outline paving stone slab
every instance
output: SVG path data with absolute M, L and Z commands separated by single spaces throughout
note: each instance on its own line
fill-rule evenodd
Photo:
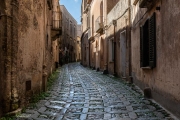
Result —
M 37 103 L 37 108 L 26 109 L 26 112 L 19 115 L 16 120 L 76 120 L 176 120 L 174 116 L 168 112 L 151 100 L 144 98 L 141 90 L 135 85 L 126 83 L 125 81 L 110 75 L 104 75 L 100 72 L 97 72 L 90 69 L 84 67 L 77 63 L 70 63 L 72 64 L 67 64 L 61 67 L 59 77 L 55 83 L 50 91 L 47 92 L 51 95 Z

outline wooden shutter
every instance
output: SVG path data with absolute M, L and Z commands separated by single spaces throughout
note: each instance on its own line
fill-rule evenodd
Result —
M 152 68 L 156 67 L 156 16 L 155 12 L 151 18 L 150 17 L 149 24 L 149 66 Z
M 140 27 L 140 67 L 143 67 L 143 27 Z
M 149 66 L 149 33 L 148 35 L 149 31 L 148 33 L 149 25 L 149 18 L 145 23 L 140 29 L 140 59 L 141 63 L 140 67 L 145 67 Z

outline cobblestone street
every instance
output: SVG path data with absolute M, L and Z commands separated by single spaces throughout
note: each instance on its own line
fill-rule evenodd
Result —
M 138 120 L 174 120 L 173 116 L 165 111 L 164 109 L 152 101 L 144 98 L 140 89 L 134 85 L 130 85 L 126 83 L 118 78 L 111 77 L 106 75 L 103 75 L 102 72 L 97 72 L 88 68 L 83 67 L 78 63 L 72 63 L 64 66 L 60 68 L 59 77 L 55 84 L 50 92 L 50 96 L 43 100 L 37 103 L 37 107 L 32 109 L 30 108 L 26 109 L 26 112 L 21 114 L 17 119 L 18 120 L 80 120 Z

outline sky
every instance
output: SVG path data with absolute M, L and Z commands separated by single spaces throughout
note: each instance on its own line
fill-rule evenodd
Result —
M 78 23 L 79 24 L 81 24 L 80 19 L 81 21 L 81 0 L 60 0 L 60 4 L 65 6 L 66 8 L 69 12 L 76 20 Z

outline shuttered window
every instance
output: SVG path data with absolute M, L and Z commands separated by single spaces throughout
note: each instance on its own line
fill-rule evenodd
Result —
M 141 28 L 140 26 L 140 66 L 141 68 L 146 67 L 152 68 L 156 67 L 156 21 L 155 12 L 150 19 L 149 18 Z
M 151 18 L 150 17 L 149 23 L 149 27 L 150 25 L 149 30 L 149 46 L 150 44 L 149 49 L 149 61 L 150 67 L 154 68 L 156 65 L 156 19 L 155 12 Z

